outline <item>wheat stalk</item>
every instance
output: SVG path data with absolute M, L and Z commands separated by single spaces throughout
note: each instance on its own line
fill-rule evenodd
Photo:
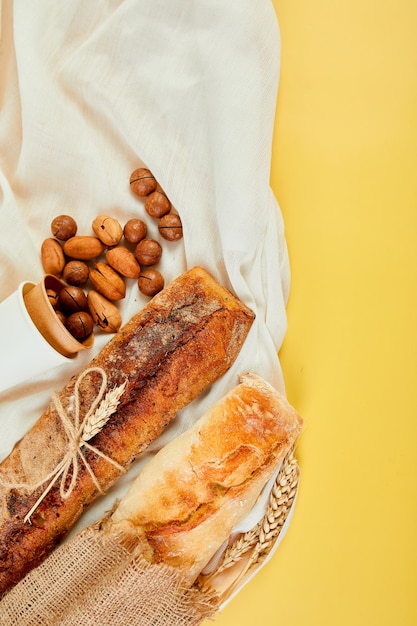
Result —
M 225 551 L 222 561 L 213 573 L 199 579 L 203 589 L 209 588 L 211 583 L 217 575 L 236 564 L 246 555 L 250 552 L 250 556 L 236 578 L 226 591 L 223 597 L 228 596 L 237 586 L 245 575 L 256 565 L 267 557 L 282 529 L 290 511 L 296 494 L 299 480 L 299 468 L 291 450 L 284 460 L 270 493 L 269 501 L 264 516 L 257 525 L 242 535 Z
M 114 388 L 106 394 L 104 398 L 100 403 L 96 410 L 87 419 L 84 425 L 81 437 L 82 441 L 88 441 L 101 431 L 111 416 L 116 410 L 118 406 L 120 397 L 123 393 L 126 386 L 126 381 L 121 385 Z
M 240 536 L 225 552 L 221 563 L 214 573 L 216 575 L 229 568 L 239 561 L 248 550 L 256 544 L 258 536 L 258 530 L 256 526 L 254 528 Z
M 296 495 L 299 479 L 299 468 L 291 450 L 284 460 L 281 468 L 270 494 L 269 502 L 264 517 L 255 528 L 258 528 L 258 540 L 244 567 L 228 589 L 224 595 L 230 595 L 248 573 L 256 566 L 260 564 L 266 557 L 272 548 L 280 533 L 291 509 Z
M 285 460 L 285 464 L 275 482 L 271 492 L 268 506 L 263 519 L 258 525 L 259 533 L 258 541 L 251 556 L 250 562 L 247 563 L 247 568 L 257 563 L 262 555 L 266 556 L 269 552 L 282 529 L 293 503 L 296 493 L 299 480 L 299 469 L 296 461 L 291 455 Z

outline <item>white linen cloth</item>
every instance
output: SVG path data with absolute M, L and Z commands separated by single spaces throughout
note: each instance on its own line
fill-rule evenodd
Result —
M 280 41 L 276 17 L 270 0 L 196 0 L 190 3 L 179 0 L 74 0 L 70 2 L 5 0 L 2 9 L 0 72 L 0 301 L 9 296 L 24 279 L 39 283 L 43 274 L 40 258 L 41 241 L 50 235 L 50 221 L 59 214 L 71 214 L 78 222 L 78 234 L 92 234 L 91 221 L 100 213 L 111 214 L 123 224 L 132 217 L 144 218 L 152 236 L 158 237 L 156 223 L 144 211 L 144 202 L 133 195 L 128 185 L 131 172 L 142 165 L 149 167 L 182 217 L 185 238 L 179 243 L 162 242 L 164 251 L 160 266 L 167 283 L 187 268 L 201 264 L 256 312 L 256 320 L 239 357 L 229 373 L 186 409 L 155 445 L 154 449 L 189 425 L 237 382 L 237 374 L 251 369 L 283 391 L 284 386 L 277 354 L 286 329 L 285 307 L 289 288 L 289 267 L 281 212 L 269 185 L 272 137 L 279 75 Z M 58 390 L 95 355 L 111 337 L 97 334 L 93 349 L 65 365 L 0 394 L 0 459 L 6 456 L 14 444 L 42 414 L 53 390 Z M 140 467 L 140 462 L 109 493 L 92 506 L 72 532 L 101 517 L 126 490 Z M 125 322 L 148 301 L 137 289 L 136 281 L 129 280 L 126 299 L 119 305 Z

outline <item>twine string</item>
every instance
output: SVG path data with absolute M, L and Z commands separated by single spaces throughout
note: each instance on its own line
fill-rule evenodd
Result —
M 48 484 L 40 496 L 24 518 L 24 522 L 30 521 L 32 515 L 51 490 L 57 481 L 61 478 L 60 487 L 60 496 L 64 500 L 71 496 L 76 484 L 80 467 L 79 459 L 87 470 L 97 490 L 102 494 L 104 493 L 82 449 L 86 448 L 117 468 L 122 473 L 126 472 L 124 467 L 92 445 L 87 442 L 100 431 L 111 416 L 115 411 L 126 386 L 126 382 L 111 391 L 103 398 L 107 385 L 107 374 L 101 367 L 90 367 L 79 375 L 74 386 L 74 415 L 72 420 L 62 405 L 59 396 L 55 391 L 52 395 L 52 403 L 62 423 L 68 442 L 67 449 L 63 457 L 49 474 L 35 485 L 24 483 L 6 486 L 10 488 L 28 488 L 34 491 L 46 483 Z M 100 387 L 89 408 L 82 420 L 80 420 L 81 406 L 81 399 L 80 386 L 85 377 L 94 372 L 101 374 L 101 382 Z M 101 410 L 104 404 L 104 409 L 98 422 L 93 429 L 89 428 L 96 412 Z M 71 476 L 68 486 L 66 486 L 70 472 Z

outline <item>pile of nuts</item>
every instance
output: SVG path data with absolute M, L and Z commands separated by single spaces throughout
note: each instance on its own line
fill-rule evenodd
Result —
M 47 291 L 49 300 L 60 320 L 75 338 L 82 341 L 92 333 L 95 326 L 106 332 L 113 333 L 118 331 L 122 323 L 120 312 L 114 302 L 123 299 L 126 294 L 126 278 L 137 280 L 138 288 L 144 295 L 152 297 L 164 288 L 164 277 L 154 266 L 160 261 L 163 251 L 160 242 L 148 236 L 147 223 L 139 218 L 129 219 L 123 226 L 113 217 L 101 214 L 92 221 L 93 235 L 77 235 L 78 226 L 74 218 L 68 215 L 59 215 L 52 220 L 51 231 L 53 236 L 44 240 L 41 247 L 41 258 L 44 271 L 61 279 L 67 285 L 58 293 L 52 290 Z M 158 231 L 163 239 L 175 242 L 183 237 L 181 219 L 174 211 L 168 198 L 148 169 L 140 168 L 133 172 L 130 178 L 130 187 L 135 196 L 146 197 L 145 210 L 153 218 L 158 219 Z M 88 280 L 91 286 L 86 290 Z

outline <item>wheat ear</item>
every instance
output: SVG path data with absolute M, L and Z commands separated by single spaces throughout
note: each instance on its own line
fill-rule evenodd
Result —
M 118 406 L 120 397 L 123 393 L 126 386 L 126 381 L 123 384 L 107 392 L 104 398 L 92 415 L 89 416 L 84 425 L 81 437 L 82 441 L 88 441 L 101 431 L 111 416 L 116 410 Z

